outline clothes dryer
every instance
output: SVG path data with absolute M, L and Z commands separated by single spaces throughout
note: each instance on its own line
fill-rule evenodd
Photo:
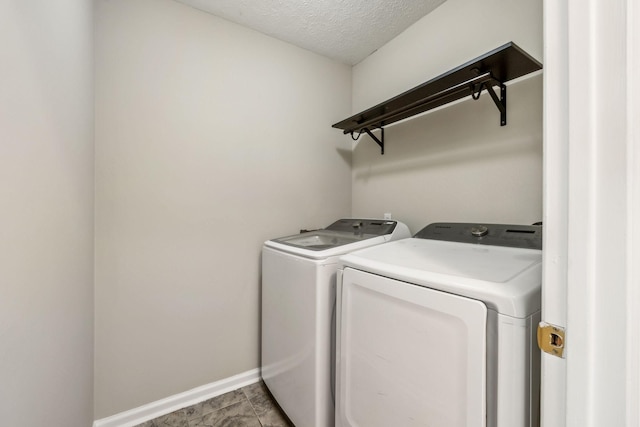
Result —
M 340 219 L 324 229 L 266 241 L 262 253 L 262 377 L 270 392 L 293 423 L 299 427 L 333 427 L 335 418 L 333 392 L 335 336 L 335 295 L 337 263 L 340 256 L 352 251 L 411 236 L 407 226 L 400 222 L 392 220 L 358 219 Z
M 540 354 L 535 343 L 535 331 L 540 318 L 542 254 L 542 230 L 540 226 L 486 225 L 451 223 L 436 223 L 426 227 L 414 237 L 354 252 L 341 257 L 341 266 L 338 272 L 338 322 L 336 404 L 336 425 L 342 427 L 430 426 L 436 427 L 530 427 L 539 425 L 539 374 Z

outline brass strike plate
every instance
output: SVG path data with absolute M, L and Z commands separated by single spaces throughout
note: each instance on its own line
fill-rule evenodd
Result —
M 560 327 L 543 322 L 539 323 L 537 331 L 537 339 L 539 348 L 546 353 L 562 358 L 563 356 L 565 341 L 565 330 Z

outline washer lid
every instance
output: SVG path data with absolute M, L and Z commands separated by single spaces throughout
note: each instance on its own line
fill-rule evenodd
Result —
M 281 238 L 273 240 L 276 242 L 318 251 L 345 245 L 372 238 L 378 236 L 370 234 L 359 234 L 351 232 L 343 232 L 327 230 L 319 230 Z
M 365 219 L 340 219 L 324 229 L 283 237 L 267 241 L 264 245 L 283 251 L 307 257 L 317 259 L 340 255 L 355 250 L 392 240 L 411 237 L 407 226 L 397 221 L 389 220 Z
M 340 258 L 342 265 L 407 282 L 483 301 L 491 309 L 503 314 L 515 317 L 524 318 L 540 309 L 542 258 L 542 250 L 494 246 L 487 246 L 474 244 L 416 238 L 409 238 L 357 251 Z

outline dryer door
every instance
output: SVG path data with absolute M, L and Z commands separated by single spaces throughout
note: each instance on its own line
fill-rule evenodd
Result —
M 352 269 L 346 268 L 342 277 L 337 385 L 337 410 L 336 419 L 339 426 L 379 427 L 398 426 L 465 427 L 482 427 L 486 425 L 486 330 L 487 308 L 482 302 Z

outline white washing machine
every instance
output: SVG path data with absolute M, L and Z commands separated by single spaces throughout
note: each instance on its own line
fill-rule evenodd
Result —
M 337 263 L 339 256 L 351 251 L 411 236 L 407 226 L 394 220 L 342 219 L 323 229 L 267 241 L 262 248 L 262 378 L 278 403 L 296 427 L 322 427 L 333 426 L 335 417 L 333 394 L 335 334 L 335 295 Z
M 342 427 L 428 426 L 433 427 L 530 427 L 539 425 L 539 374 L 540 354 L 535 343 L 535 332 L 540 319 L 542 255 L 542 230 L 540 226 L 484 225 L 453 223 L 436 223 L 426 227 L 414 237 L 351 253 L 342 257 L 338 277 L 338 319 L 336 401 L 336 425 Z

